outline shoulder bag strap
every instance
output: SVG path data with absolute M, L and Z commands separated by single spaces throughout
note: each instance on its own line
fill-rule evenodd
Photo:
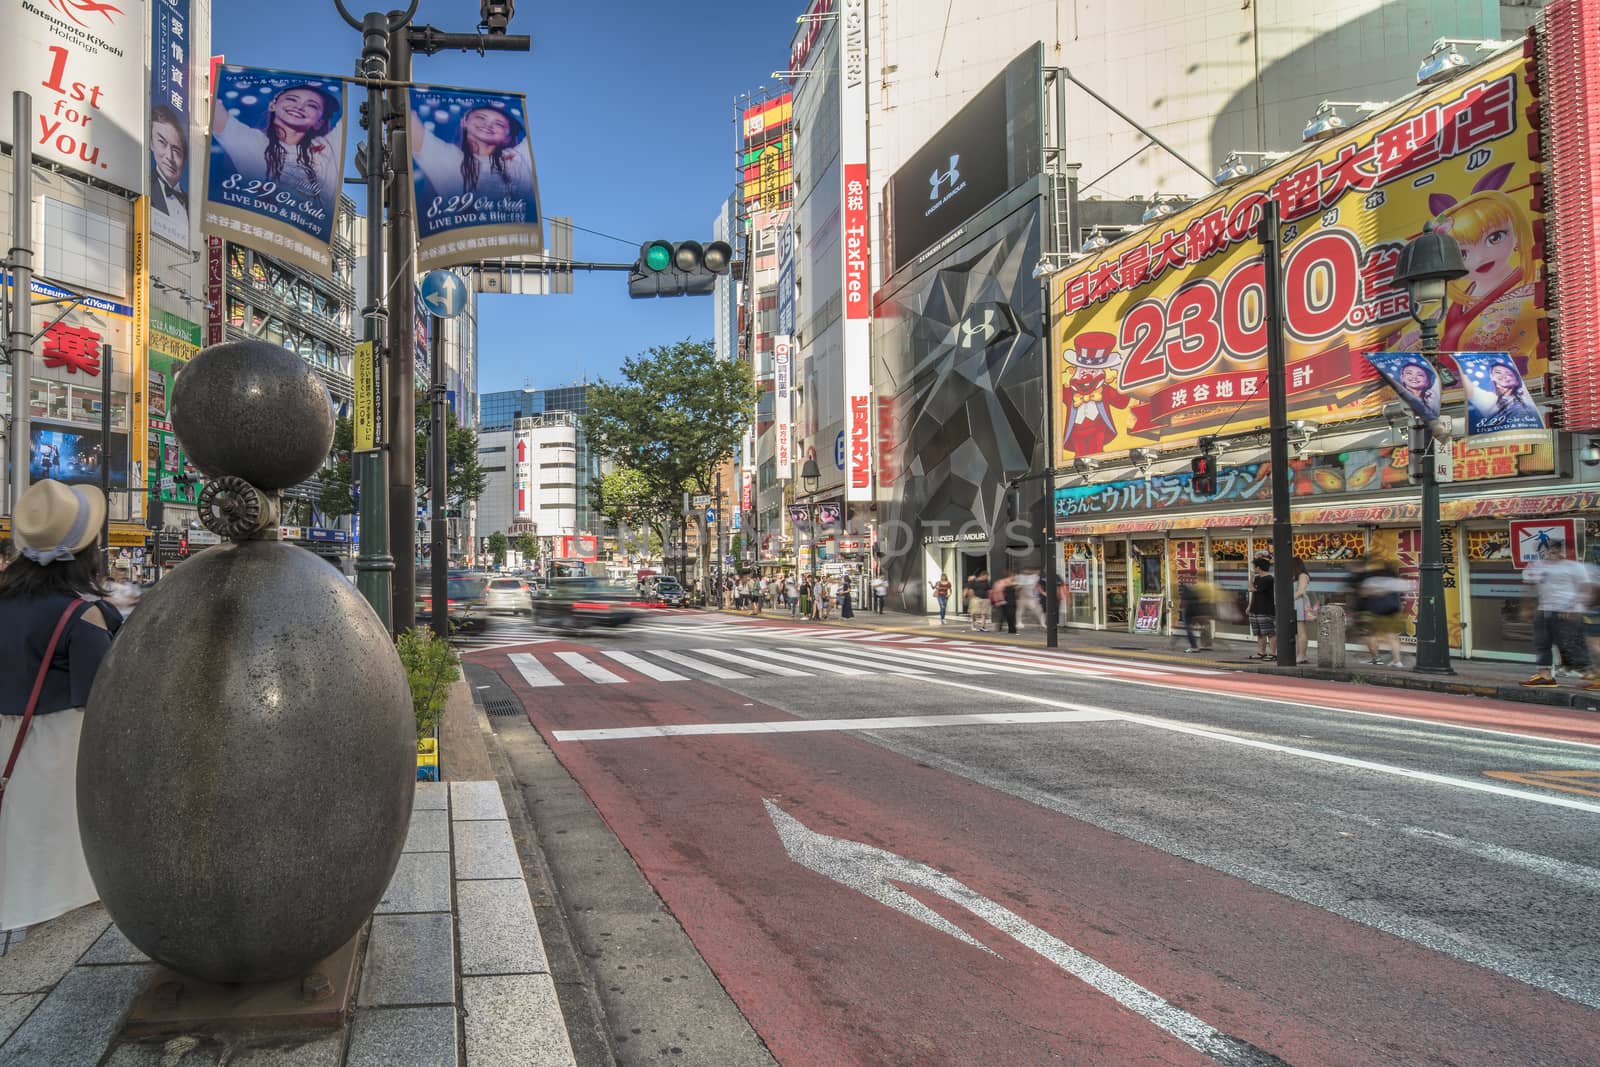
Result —
M 40 667 L 22 717 L 20 729 L 0 777 L 0 802 L 3 802 L 5 787 L 13 771 L 34 715 L 50 668 L 61 637 L 74 615 L 81 608 L 87 608 L 92 603 L 81 598 L 74 598 L 60 616 L 48 641 Z

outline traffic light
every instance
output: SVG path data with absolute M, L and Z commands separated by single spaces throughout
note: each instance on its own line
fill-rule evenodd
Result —
M 1204 453 L 1191 459 L 1191 486 L 1195 496 L 1213 497 L 1217 493 L 1216 470 L 1216 457 L 1210 453 Z
M 147 501 L 146 528 L 160 531 L 164 526 L 164 503 L 158 496 L 153 496 Z
M 705 295 L 713 293 L 717 277 L 728 274 L 732 266 L 732 247 L 724 241 L 713 241 L 704 246 L 694 241 L 685 241 L 674 245 L 662 239 L 642 244 L 640 255 L 629 275 L 629 294 L 636 299 L 662 296 Z

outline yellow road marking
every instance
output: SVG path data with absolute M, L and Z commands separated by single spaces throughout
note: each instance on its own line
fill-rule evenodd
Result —
M 1600 770 L 1549 770 L 1530 772 L 1504 771 L 1483 771 L 1485 776 L 1505 781 L 1583 795 L 1600 797 Z

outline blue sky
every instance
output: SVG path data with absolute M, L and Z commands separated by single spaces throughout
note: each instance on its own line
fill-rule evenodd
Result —
M 420 82 L 526 92 L 545 214 L 571 216 L 576 225 L 624 238 L 630 246 L 580 231 L 574 234 L 574 259 L 626 263 L 637 257 L 637 243 L 656 238 L 709 240 L 712 219 L 735 182 L 735 98 L 772 81 L 771 71 L 783 69 L 804 0 L 702 0 L 679 4 L 631 0 L 521 0 L 510 29 L 534 37 L 531 54 L 443 54 L 415 59 L 413 77 Z M 481 302 L 480 390 L 550 386 L 614 376 L 623 359 L 655 344 L 711 336 L 711 297 L 631 301 L 623 273 L 578 273 L 572 296 L 484 297 Z M 213 0 L 213 49 L 232 63 L 337 74 L 351 74 L 360 48 L 360 35 L 344 23 L 331 0 Z M 472 30 L 479 6 L 470 0 L 422 0 L 416 20 L 451 32 Z M 363 0 L 346 0 L 357 18 L 368 9 Z M 372 9 L 405 7 L 404 0 L 384 0 Z M 346 187 L 361 202 L 357 186 Z

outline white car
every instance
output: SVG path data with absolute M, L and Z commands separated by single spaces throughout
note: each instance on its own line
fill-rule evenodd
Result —
M 499 577 L 488 580 L 486 594 L 488 611 L 492 613 L 507 612 L 514 614 L 532 614 L 533 607 L 531 590 L 528 584 L 522 579 L 510 577 Z

